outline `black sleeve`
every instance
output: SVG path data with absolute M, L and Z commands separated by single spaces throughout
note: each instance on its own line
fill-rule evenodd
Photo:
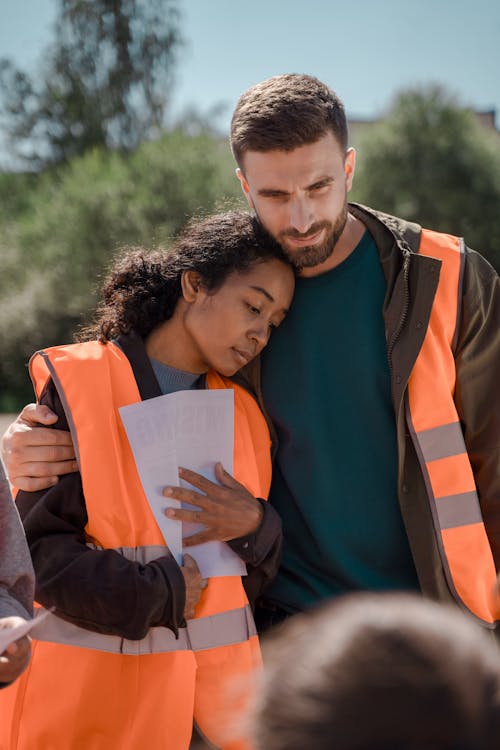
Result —
M 57 615 L 77 625 L 97 632 L 116 635 L 130 639 L 139 639 L 145 636 L 150 627 L 163 626 L 177 632 L 178 627 L 184 625 L 185 587 L 182 572 L 172 556 L 167 555 L 147 564 L 142 564 L 128 560 L 114 550 L 95 550 L 87 546 L 85 527 L 88 521 L 80 474 L 74 473 L 62 477 L 54 487 L 38 492 L 18 492 L 16 500 L 25 528 L 36 574 L 36 600 L 46 607 L 54 606 Z M 66 429 L 66 421 L 54 386 L 50 384 L 40 400 L 61 416 L 55 428 Z
M 251 605 L 253 605 L 257 596 L 261 594 L 276 575 L 281 561 L 282 543 L 282 529 L 281 520 L 275 509 L 267 502 L 259 498 L 264 512 L 260 526 L 253 534 L 229 541 L 228 545 L 234 550 L 247 565 L 247 575 L 242 579 L 244 587 Z
M 455 402 L 462 427 L 467 451 L 473 471 L 487 534 L 489 538 L 497 570 L 500 571 L 500 393 L 499 381 L 500 361 L 500 283 L 498 275 L 483 257 L 473 251 L 467 250 L 465 261 L 461 318 L 456 353 L 456 375 Z

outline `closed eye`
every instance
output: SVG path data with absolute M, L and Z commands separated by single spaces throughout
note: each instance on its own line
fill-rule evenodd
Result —
M 248 308 L 252 314 L 256 315 L 260 315 L 261 314 L 261 310 L 253 305 L 249 303 L 246 303 Z
M 329 188 L 332 183 L 329 180 L 328 182 L 324 182 L 318 183 L 309 187 L 308 190 L 310 192 L 318 192 L 326 189 Z
M 282 199 L 280 200 L 285 200 L 289 198 L 289 193 L 283 191 L 267 189 L 265 190 L 260 190 L 259 195 L 264 198 L 274 199 L 277 200 Z
M 281 315 L 280 314 L 279 318 L 274 320 L 275 321 L 270 321 L 269 326 L 270 329 L 273 330 L 277 329 L 281 324 L 285 318 L 286 316 L 286 312 L 288 311 L 286 311 Z

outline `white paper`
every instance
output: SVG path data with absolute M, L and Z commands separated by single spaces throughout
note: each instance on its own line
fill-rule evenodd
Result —
M 120 412 L 134 456 L 139 475 L 148 501 L 167 545 L 178 563 L 182 564 L 183 549 L 182 538 L 191 535 L 201 525 L 184 524 L 166 517 L 164 512 L 167 507 L 181 507 L 177 500 L 162 496 L 162 490 L 169 485 L 193 488 L 179 479 L 178 470 L 180 466 L 190 469 L 215 482 L 215 464 L 220 461 L 228 472 L 233 473 L 234 421 L 234 397 L 232 389 L 210 389 L 206 390 L 183 391 L 158 397 L 120 408 Z M 203 577 L 246 575 L 246 566 L 227 544 L 220 542 L 211 542 L 191 547 L 187 550 L 197 562 Z
M 34 616 L 34 618 L 11 628 L 8 627 L 0 628 L 0 654 L 2 654 L 9 645 L 15 641 L 26 635 L 36 626 L 46 618 L 50 612 L 50 610 L 44 610 Z

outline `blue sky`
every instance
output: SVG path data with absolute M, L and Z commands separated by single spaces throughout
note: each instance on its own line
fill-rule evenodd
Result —
M 232 108 L 240 93 L 255 82 L 281 72 L 304 72 L 317 76 L 334 88 L 343 100 L 350 117 L 378 117 L 389 105 L 396 92 L 404 87 L 431 82 L 442 82 L 466 105 L 480 110 L 497 109 L 497 127 L 500 123 L 500 1 L 490 0 L 355 0 L 181 0 L 182 28 L 187 45 L 180 55 L 172 113 L 177 114 L 192 105 L 206 113 L 217 104 L 226 105 L 217 122 L 222 130 L 227 129 Z M 33 71 L 48 40 L 57 5 L 55 0 L 0 0 L 0 56 L 11 57 L 20 67 Z

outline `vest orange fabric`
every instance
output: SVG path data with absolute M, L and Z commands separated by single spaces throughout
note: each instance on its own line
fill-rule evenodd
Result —
M 490 546 L 485 529 L 473 474 L 454 400 L 455 378 L 454 348 L 460 311 L 461 281 L 465 256 L 463 242 L 458 238 L 423 229 L 419 253 L 442 260 L 439 282 L 425 339 L 408 383 L 407 419 L 425 479 L 435 526 L 437 539 L 449 587 L 458 602 L 477 617 L 483 624 L 492 627 L 500 617 L 500 599 L 496 591 L 496 571 Z
M 34 642 L 32 662 L 24 676 L 0 695 L 1 750 L 25 750 L 43 747 L 52 750 L 118 748 L 122 750 L 188 750 L 194 721 L 212 745 L 229 750 L 244 750 L 246 741 L 235 738 L 230 717 L 245 695 L 241 684 L 261 662 L 259 645 L 240 576 L 211 578 L 197 606 L 195 619 L 182 629 L 178 641 L 167 628 L 154 628 L 139 642 L 89 632 L 50 616 L 47 626 L 41 625 Z M 89 343 L 53 348 L 34 356 L 30 366 L 38 396 L 50 374 L 56 384 L 75 439 L 88 514 L 87 536 L 92 546 L 118 549 L 125 556 L 146 562 L 165 553 L 165 543 L 145 497 L 117 408 L 141 400 L 129 361 L 117 346 Z M 267 497 L 271 476 L 269 431 L 258 407 L 248 392 L 211 372 L 206 379 L 209 388 L 234 388 L 235 404 L 234 476 L 257 497 Z

